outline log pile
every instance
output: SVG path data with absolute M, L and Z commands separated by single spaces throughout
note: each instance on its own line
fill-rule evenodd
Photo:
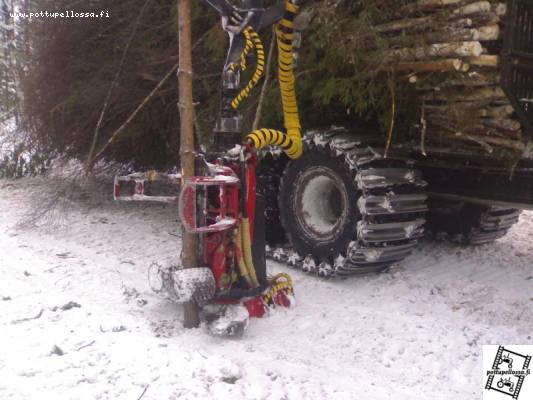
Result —
M 499 58 L 505 26 L 506 2 L 494 0 L 415 0 L 398 9 L 391 21 L 377 25 L 375 30 L 390 43 L 387 64 L 392 65 L 398 76 L 406 79 L 415 89 L 420 100 L 422 136 L 429 140 L 433 137 L 451 137 L 480 145 L 486 150 L 491 152 L 495 146 L 519 151 L 523 146 L 522 128 L 509 101 L 500 86 Z

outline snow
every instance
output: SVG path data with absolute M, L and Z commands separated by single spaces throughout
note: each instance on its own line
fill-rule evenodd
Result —
M 54 179 L 28 178 L 15 181 L 0 181 L 0 362 L 0 399 L 139 399 L 221 399 L 470 399 L 482 397 L 482 344 L 533 344 L 533 213 L 524 213 L 509 235 L 492 245 L 466 249 L 447 243 L 423 242 L 411 257 L 387 273 L 340 280 L 322 280 L 291 269 L 298 305 L 291 310 L 278 309 L 262 320 L 252 320 L 243 338 L 230 340 L 210 336 L 205 327 L 189 331 L 181 328 L 182 308 L 151 292 L 146 273 L 152 262 L 175 262 L 180 246 L 176 206 L 167 205 L 116 204 L 112 200 L 112 181 L 89 185 L 80 183 L 69 200 L 34 228 L 18 224 L 39 200 L 55 191 Z M 270 272 L 288 271 L 285 267 L 270 261 Z M 66 310 L 60 308 L 71 301 L 79 305 Z
M 301 257 L 298 253 L 294 251 L 290 251 L 287 257 L 287 263 L 294 266 L 295 265 L 299 262 L 300 262 L 302 258 Z
M 13 118 L 11 118 L 4 121 L 0 120 L 0 161 L 6 156 L 10 156 L 14 146 L 19 143 L 15 142 L 16 131 L 15 122 Z

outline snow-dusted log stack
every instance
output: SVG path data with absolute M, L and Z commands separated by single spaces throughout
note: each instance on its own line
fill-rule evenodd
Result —
M 507 7 L 505 1 L 443 0 L 417 0 L 400 8 L 392 21 L 379 25 L 375 27 L 391 45 L 388 55 L 399 76 L 407 78 L 417 91 L 422 104 L 421 127 L 429 141 L 431 137 L 453 137 L 480 144 L 487 150 L 492 151 L 492 145 L 518 150 L 523 149 L 521 125 L 515 115 L 512 107 L 500 85 L 500 57 Z

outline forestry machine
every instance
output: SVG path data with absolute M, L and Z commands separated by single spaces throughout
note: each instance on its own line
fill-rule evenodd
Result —
M 464 244 L 484 244 L 502 237 L 519 218 L 519 209 L 533 209 L 533 148 L 529 141 L 533 131 L 533 2 L 529 0 L 508 0 L 504 36 L 502 42 L 498 89 L 504 93 L 525 133 L 523 156 L 513 165 L 512 172 L 495 157 L 472 150 L 472 146 L 465 146 L 460 151 L 405 141 L 389 146 L 386 135 L 378 129 L 360 126 L 334 127 L 301 135 L 293 69 L 294 49 L 302 38 L 294 28 L 299 6 L 296 0 L 280 0 L 265 8 L 263 0 L 204 0 L 221 16 L 223 28 L 229 35 L 229 49 L 222 74 L 221 107 L 214 133 L 214 151 L 197 153 L 196 177 L 182 181 L 180 174 L 138 173 L 115 178 L 115 198 L 119 200 L 154 200 L 179 203 L 179 214 L 184 228 L 198 237 L 199 268 L 185 269 L 178 266 L 153 266 L 149 275 L 152 287 L 178 301 L 221 305 L 229 318 L 216 318 L 210 326 L 215 333 L 229 334 L 240 332 L 250 316 L 263 316 L 271 306 L 289 306 L 293 292 L 291 280 L 287 274 L 267 277 L 265 256 L 322 277 L 340 277 L 384 270 L 408 256 L 426 230 L 458 239 Z M 265 74 L 265 52 L 259 33 L 274 24 L 278 55 L 277 72 L 283 108 L 285 131 L 258 129 L 243 137 L 239 106 Z M 163 179 L 175 186 L 170 196 L 154 196 L 157 183 Z M 256 65 L 248 81 L 241 85 L 241 75 L 253 58 Z M 420 0 L 413 3 L 434 6 L 445 2 Z M 500 143 L 492 135 L 490 143 Z
M 197 268 L 183 268 L 173 265 L 163 266 L 155 264 L 150 267 L 149 278 L 153 291 L 164 292 L 176 301 L 215 305 L 205 314 L 212 334 L 225 335 L 239 335 L 247 325 L 249 317 L 263 317 L 271 306 L 289 307 L 293 296 L 292 280 L 288 274 L 282 273 L 272 277 L 267 276 L 265 256 L 265 226 L 264 197 L 256 191 L 257 151 L 269 146 L 276 146 L 292 159 L 300 158 L 303 149 L 293 75 L 293 23 L 298 7 L 294 1 L 279 1 L 271 7 L 265 9 L 259 0 L 243 0 L 238 8 L 225 0 L 204 0 L 221 15 L 223 29 L 228 33 L 230 46 L 222 73 L 221 111 L 214 131 L 214 149 L 206 154 L 198 152 L 196 159 L 196 176 L 182 181 L 180 174 L 169 175 L 153 172 L 132 174 L 115 178 L 115 199 L 124 201 L 147 200 L 178 203 L 179 216 L 186 231 L 198 236 L 197 254 L 201 265 Z M 278 49 L 278 76 L 283 104 L 286 132 L 270 129 L 259 129 L 250 133 L 242 140 L 241 116 L 237 108 L 259 82 L 264 73 L 265 55 L 264 48 L 258 32 L 274 25 Z M 148 187 L 150 183 L 162 180 L 179 186 L 179 196 L 152 196 Z M 241 87 L 239 74 L 246 69 L 249 56 L 255 54 L 256 65 L 250 81 Z M 123 195 L 128 183 L 133 184 L 133 194 Z

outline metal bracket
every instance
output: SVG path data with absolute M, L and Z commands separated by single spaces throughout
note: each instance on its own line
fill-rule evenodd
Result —
M 154 195 L 146 193 L 147 183 L 154 182 L 162 182 L 175 187 L 177 193 L 182 183 L 182 178 L 181 174 L 168 174 L 155 171 L 149 171 L 147 172 L 140 172 L 122 176 L 115 176 L 114 183 L 114 201 L 121 201 L 129 202 L 134 201 L 149 201 L 165 203 L 177 203 L 178 199 L 178 195 L 173 196 L 165 195 Z M 124 186 L 128 184 L 134 183 L 133 194 L 124 195 L 123 192 Z

